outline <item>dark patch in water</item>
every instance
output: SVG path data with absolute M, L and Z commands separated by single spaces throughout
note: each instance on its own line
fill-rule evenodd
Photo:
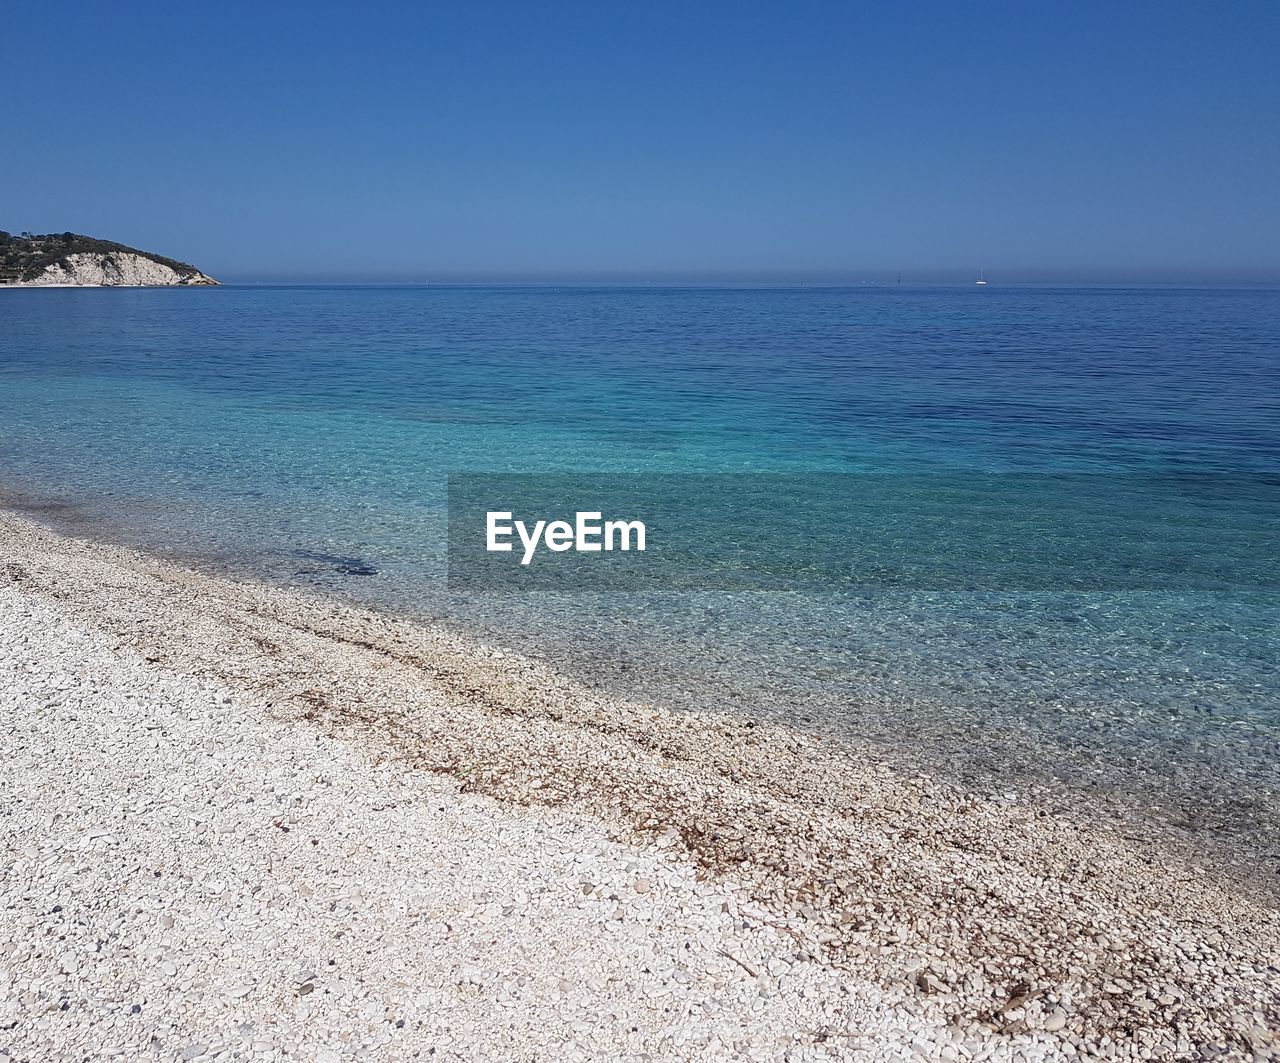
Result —
M 315 575 L 327 573 L 335 573 L 346 576 L 369 576 L 376 575 L 378 570 L 370 563 L 358 557 L 331 554 L 301 549 L 292 551 L 292 556 L 312 563 L 319 567 L 301 568 L 296 571 L 296 575 Z
M 73 503 L 51 498 L 43 498 L 6 489 L 0 491 L 0 507 L 31 517 L 72 518 L 80 514 L 81 510 Z

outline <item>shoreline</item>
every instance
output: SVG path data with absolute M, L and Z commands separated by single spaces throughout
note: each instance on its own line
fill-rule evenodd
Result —
M 1101 829 L 1217 875 L 1265 907 L 1280 907 L 1280 856 L 1275 803 L 1221 784 L 1211 765 L 1172 764 L 1152 778 L 1111 769 L 1099 777 L 1061 771 L 1061 761 L 1038 762 L 1045 750 L 1017 741 L 1017 732 L 1006 729 L 995 735 L 926 727 L 909 733 L 867 729 L 797 708 L 782 692 L 771 703 L 743 702 L 742 688 L 685 690 L 687 677 L 655 682 L 634 666 L 629 672 L 600 674 L 573 657 L 570 647 L 539 641 L 523 655 L 554 664 L 557 673 L 607 700 L 657 702 L 680 717 L 706 714 L 706 698 L 735 703 L 724 714 L 812 734 L 822 741 L 841 743 L 899 775 L 930 778 L 949 788 L 996 800 L 1016 800 L 1073 820 L 1088 829 Z M 65 537 L 124 548 L 218 579 L 277 588 L 324 599 L 419 626 L 437 628 L 464 643 L 522 655 L 521 641 L 496 629 L 432 609 L 422 614 L 382 595 L 370 596 L 350 581 L 297 582 L 230 552 L 194 545 L 161 547 L 155 535 L 115 519 L 115 506 L 132 504 L 118 499 L 89 505 L 26 487 L 0 486 L 0 511 L 30 520 Z M 921 702 L 913 707 L 911 723 L 937 714 L 949 720 L 948 707 Z M 861 705 L 878 713 L 882 707 L 868 701 Z M 1177 788 L 1161 785 L 1176 778 Z M 892 718 L 895 706 L 883 707 Z M 1149 762 L 1161 754 L 1147 752 Z
M 246 721 L 369 759 L 391 776 L 423 778 L 448 791 L 443 804 L 475 801 L 515 822 L 561 817 L 630 853 L 627 861 L 669 860 L 693 881 L 722 891 L 753 932 L 775 933 L 800 960 L 818 996 L 790 995 L 766 962 L 729 949 L 738 977 L 779 980 L 772 990 L 812 1059 L 856 1051 L 887 1059 L 917 1036 L 930 1046 L 921 1058 L 1056 1058 L 1116 1048 L 1122 1058 L 1179 1058 L 1219 1044 L 1222 1058 L 1267 1058 L 1280 1041 L 1280 920 L 1274 907 L 1239 894 L 1238 884 L 1149 842 L 924 776 L 902 778 L 887 765 L 804 731 L 718 714 L 682 714 L 606 696 L 567 679 L 545 664 L 405 620 L 306 594 L 196 572 L 122 547 L 68 538 L 23 518 L 0 512 L 0 601 L 6 608 L 0 651 L 16 654 L 23 607 L 69 630 L 49 644 L 85 641 L 84 664 L 108 672 L 107 649 L 142 673 L 225 689 Z M 824 1012 L 830 993 L 855 1003 L 833 1022 Z M 379 1052 L 405 1051 L 410 1034 L 394 1033 Z M 21 698 L 5 698 L 6 712 L 22 713 Z M 22 874 L 15 873 L 5 889 L 22 891 Z M 267 772 L 270 746 L 254 762 Z M 4 732 L 22 735 L 20 717 Z

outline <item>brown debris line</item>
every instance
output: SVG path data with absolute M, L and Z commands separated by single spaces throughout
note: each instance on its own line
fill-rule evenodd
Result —
M 253 691 L 277 712 L 360 740 L 372 752 L 457 777 L 464 787 L 509 802 L 563 806 L 604 819 L 622 834 L 675 840 L 711 875 L 725 868 L 752 882 L 761 906 L 814 957 L 915 992 L 961 1029 L 1050 1029 L 1086 1048 L 1109 1039 L 1168 1059 L 1220 1045 L 1225 1058 L 1246 1058 L 1280 1044 L 1280 918 L 1275 910 L 1150 844 L 1022 806 L 1003 804 L 924 777 L 904 778 L 857 750 L 800 731 L 717 712 L 687 714 L 601 696 L 562 676 L 549 665 L 404 620 L 289 591 L 204 575 L 124 549 L 67 539 L 25 520 L 0 515 L 0 573 L 22 594 L 46 595 L 162 668 L 223 679 Z

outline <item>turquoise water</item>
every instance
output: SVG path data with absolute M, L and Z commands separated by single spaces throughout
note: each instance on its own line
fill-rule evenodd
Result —
M 966 772 L 995 772 L 1009 788 L 1045 775 L 1069 786 L 1126 792 L 1172 823 L 1275 837 L 1280 728 L 1275 502 L 1280 478 L 1280 292 L 1272 290 L 830 289 L 744 290 L 634 289 L 227 288 L 220 289 L 11 291 L 0 293 L 0 485 L 27 498 L 72 503 L 63 514 L 130 542 L 479 631 L 491 640 L 546 654 L 591 682 L 688 706 L 778 715 Z M 1158 581 L 1122 591 L 1073 591 L 1068 561 L 1012 588 L 979 569 L 966 593 L 900 585 L 879 590 L 497 595 L 449 590 L 445 583 L 445 476 L 467 471 L 894 474 L 990 475 L 1034 485 L 1040 473 L 1079 474 L 1081 505 L 1105 506 L 1107 477 L 1131 484 L 1174 474 L 1226 486 L 1197 501 L 1222 531 L 1215 590 Z M 1155 571 L 1178 572 L 1180 532 L 1135 521 L 1130 532 Z M 764 541 L 784 531 L 765 524 L 750 531 Z M 937 491 L 919 488 L 922 516 Z M 803 513 L 785 531 L 805 537 Z M 1201 556 L 1216 541 L 1198 531 Z

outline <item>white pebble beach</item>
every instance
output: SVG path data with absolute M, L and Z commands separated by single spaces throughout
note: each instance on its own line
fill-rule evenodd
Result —
M 971 792 L 927 775 L 903 777 L 873 756 L 813 735 L 714 711 L 689 715 L 609 698 L 535 662 L 415 622 L 296 592 L 204 573 L 113 545 L 65 536 L 16 515 L 0 515 L 0 1060 L 145 1059 L 180 1060 L 851 1060 L 1280 1059 L 1280 923 L 1274 905 L 1211 864 L 1200 865 L 1112 826 Z

